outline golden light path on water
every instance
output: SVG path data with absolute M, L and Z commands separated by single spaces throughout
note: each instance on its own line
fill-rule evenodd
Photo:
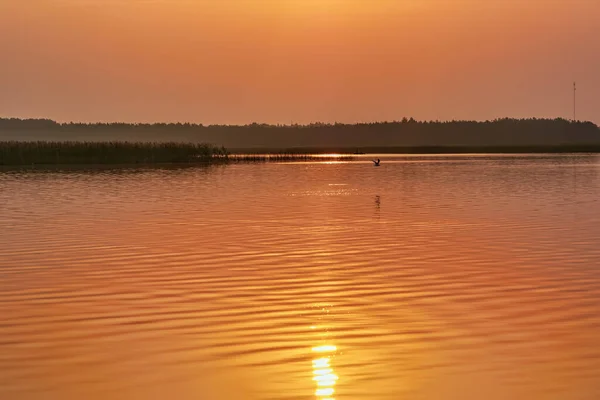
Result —
M 337 349 L 336 345 L 322 345 L 312 348 L 312 350 L 316 357 L 312 362 L 313 366 L 313 379 L 316 383 L 317 387 L 315 393 L 316 397 L 320 400 L 334 400 L 332 396 L 335 392 L 335 386 L 339 378 L 334 372 L 331 363 L 332 358 Z

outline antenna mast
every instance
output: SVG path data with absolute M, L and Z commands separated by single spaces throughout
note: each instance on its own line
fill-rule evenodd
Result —
M 573 122 L 577 121 L 576 120 L 576 82 L 574 82 L 573 85 Z

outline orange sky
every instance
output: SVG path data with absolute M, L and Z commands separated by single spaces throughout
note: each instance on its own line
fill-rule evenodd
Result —
M 572 117 L 572 80 L 578 80 L 578 118 L 600 122 L 600 0 L 587 0 L 0 0 L 0 116 L 46 117 L 64 121 L 188 121 L 210 123 L 353 121 L 394 120 L 410 115 L 418 119 L 485 119 L 499 117 Z

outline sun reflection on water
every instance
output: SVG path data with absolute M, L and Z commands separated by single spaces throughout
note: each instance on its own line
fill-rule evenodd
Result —
M 323 345 L 312 348 L 312 350 L 318 357 L 312 360 L 313 368 L 313 381 L 315 381 L 317 387 L 315 393 L 316 397 L 320 400 L 335 400 L 331 397 L 335 392 L 335 386 L 339 377 L 335 374 L 331 365 L 331 361 L 333 354 L 337 349 L 337 347 L 333 345 Z

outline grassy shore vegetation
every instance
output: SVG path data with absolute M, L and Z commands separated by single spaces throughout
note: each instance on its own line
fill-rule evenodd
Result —
M 32 142 L 6 141 L 0 143 L 0 165 L 52 165 L 75 164 L 148 164 L 171 163 L 203 163 L 223 161 L 227 159 L 228 153 L 223 147 L 218 147 L 206 144 L 168 142 L 164 143 L 138 142 L 80 142 L 74 141 L 58 142 L 36 141 Z
M 250 153 L 246 154 L 231 154 L 226 157 L 229 162 L 296 162 L 319 161 L 350 161 L 354 159 L 351 155 L 343 154 L 325 154 L 317 149 L 316 151 L 310 153 L 290 152 L 276 153 L 278 152 L 259 154 L 254 154 Z
M 351 156 L 333 155 L 318 155 L 287 152 L 271 154 L 230 154 L 225 148 L 206 144 L 166 142 L 162 143 L 142 142 L 79 142 L 75 141 L 57 142 L 36 141 L 32 142 L 10 141 L 0 142 L 0 166 L 39 165 L 101 165 L 160 164 L 198 164 L 232 162 L 282 162 L 305 161 L 338 161 L 349 160 Z

